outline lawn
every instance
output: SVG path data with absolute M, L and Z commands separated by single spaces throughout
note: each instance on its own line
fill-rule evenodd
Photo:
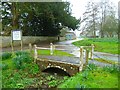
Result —
M 119 72 L 117 68 L 115 66 L 111 67 L 105 67 L 101 68 L 96 66 L 93 64 L 89 64 L 89 65 L 85 71 L 81 72 L 74 76 L 69 78 L 63 83 L 58 86 L 58 88 L 118 88 L 118 72 Z
M 94 44 L 95 48 L 95 51 L 108 53 L 115 54 L 119 54 L 118 49 L 119 42 L 117 38 L 91 38 L 89 39 L 85 39 L 80 41 L 74 42 L 72 43 L 75 45 L 79 47 L 82 46 L 91 46 L 89 45 Z
M 58 50 L 54 50 L 53 55 L 54 56 L 73 56 L 73 55 L 63 51 Z M 38 54 L 41 55 L 50 55 L 50 50 L 38 50 Z

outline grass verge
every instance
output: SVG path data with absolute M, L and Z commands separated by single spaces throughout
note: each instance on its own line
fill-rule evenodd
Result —
M 74 45 L 79 47 L 82 46 L 91 46 L 89 45 L 94 44 L 95 46 L 95 51 L 108 53 L 115 54 L 120 54 L 118 48 L 119 43 L 117 38 L 100 38 L 102 39 L 98 38 L 93 38 L 89 39 L 85 39 L 80 41 L 74 42 L 73 43 Z
M 81 72 L 74 76 L 66 80 L 65 82 L 58 86 L 58 88 L 118 88 L 118 72 L 119 72 L 117 68 L 113 67 L 105 67 L 101 68 L 94 65 L 88 65 L 87 69 L 84 70 L 86 71 Z
M 73 55 L 63 51 L 57 50 L 56 49 L 53 53 L 53 56 L 73 56 Z M 50 50 L 38 50 L 38 54 L 41 55 L 50 55 Z
M 116 61 L 102 59 L 96 58 L 93 59 L 96 60 L 96 61 L 105 63 L 112 64 L 116 64 L 120 65 L 120 63 L 118 62 L 114 62 Z

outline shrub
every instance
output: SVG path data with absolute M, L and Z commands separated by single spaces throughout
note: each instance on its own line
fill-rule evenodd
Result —
M 12 54 L 13 53 L 6 52 L 4 53 L 2 53 L 2 60 L 5 60 L 11 58 Z
M 8 65 L 6 64 L 0 64 L 0 68 L 3 70 L 4 70 L 8 69 Z
M 20 56 L 22 61 L 28 63 L 32 61 L 32 57 L 31 56 L 27 54 L 24 54 Z
M 18 56 L 23 55 L 28 55 L 30 54 L 26 51 L 17 51 L 14 53 Z
M 39 68 L 37 64 L 32 64 L 31 66 L 30 64 L 29 70 L 30 68 L 29 72 L 32 74 L 36 74 L 39 73 Z
M 13 58 L 13 60 L 14 64 L 17 69 L 22 69 L 26 66 L 23 66 L 27 63 L 30 63 L 32 61 L 32 57 L 31 57 L 27 54 L 23 54 L 19 55 L 17 57 Z
M 22 65 L 22 60 L 21 56 L 16 56 L 18 57 L 13 58 L 14 65 L 17 69 L 21 69 Z

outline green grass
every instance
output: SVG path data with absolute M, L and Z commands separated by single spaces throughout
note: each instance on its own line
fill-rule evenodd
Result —
M 56 50 L 53 52 L 53 56 L 73 56 L 73 55 L 66 52 L 60 51 L 61 50 Z M 50 50 L 38 50 L 38 54 L 41 55 L 50 55 Z
M 8 59 L 4 61 L 2 61 L 2 64 L 4 64 L 8 65 L 8 68 L 4 70 L 2 70 L 2 87 L 5 88 L 23 88 L 27 86 L 32 84 L 36 78 L 33 77 L 36 76 L 37 73 L 40 73 L 39 69 L 35 67 L 38 67 L 37 64 L 30 62 L 32 63 L 27 63 L 24 69 L 19 69 L 19 70 L 14 67 L 14 63 L 13 63 L 12 59 Z
M 117 38 L 94 38 L 90 39 L 85 39 L 80 41 L 74 42 L 72 43 L 75 45 L 79 47 L 82 46 L 90 46 L 92 44 L 96 45 L 95 46 L 95 51 L 108 53 L 115 54 L 119 54 L 118 49 L 118 47 L 119 43 Z
M 66 79 L 62 81 L 63 80 L 62 79 L 57 81 L 50 77 L 46 79 L 51 80 L 48 82 L 49 86 L 53 87 L 54 86 L 58 86 L 60 88 L 79 88 L 83 87 L 90 88 L 117 88 L 118 86 L 118 80 L 117 73 L 119 72 L 114 70 L 116 69 L 112 68 L 108 68 L 110 67 L 104 68 L 98 68 L 97 66 L 93 65 L 89 65 L 87 69 L 84 70 L 86 71 L 81 72 L 74 76 Z M 21 69 L 16 69 L 14 66 L 13 60 L 12 59 L 13 57 L 10 58 L 3 61 L 2 60 L 2 64 L 7 64 L 8 66 L 8 68 L 4 70 L 2 70 L 2 87 L 5 88 L 25 88 L 34 84 L 32 83 L 36 83 L 35 84 L 34 87 L 36 87 L 35 85 L 36 85 L 40 84 L 41 78 L 39 78 L 39 76 L 43 75 L 39 73 L 41 73 L 39 70 L 38 65 L 32 62 L 26 62 L 25 68 Z M 61 81 L 63 82 L 60 86 L 58 82 L 59 81 Z M 50 53 L 46 51 L 45 51 L 45 53 Z M 44 78 L 47 76 L 42 77 Z M 37 79 L 38 81 L 36 84 Z M 57 53 L 58 54 L 59 50 Z
M 102 59 L 96 58 L 93 59 L 96 60 L 96 61 L 105 63 L 112 64 L 119 64 L 120 66 L 120 63 L 118 62 L 114 62 L 116 61 Z
M 7 64 L 10 69 L 13 69 L 13 65 L 12 58 L 10 58 L 4 61 L 2 61 L 2 64 Z
M 39 69 L 37 64 L 33 63 L 33 61 L 29 62 L 24 61 L 31 58 L 25 57 L 24 60 L 21 59 L 24 59 L 23 58 L 22 56 L 19 60 L 23 60 L 22 61 L 22 64 L 23 63 L 25 64 L 24 68 L 18 69 L 15 67 L 15 64 L 13 58 L 20 57 L 15 55 L 14 56 L 7 58 L 9 59 L 3 60 L 2 61 L 0 64 L 2 67 L 2 87 L 5 88 L 23 88 L 33 83 L 35 79 L 36 78 L 30 78 L 31 76 L 34 77 L 34 74 L 35 76 L 38 72 L 39 74 Z M 24 54 L 26 57 L 27 53 L 26 55 Z M 16 60 L 18 61 L 17 58 Z M 19 66 L 19 63 L 18 64 Z M 8 67 L 5 67 L 6 66 Z
M 95 70 L 95 67 L 93 71 L 93 69 L 91 70 L 86 69 L 85 71 L 81 72 L 74 76 L 68 79 L 63 83 L 58 86 L 58 88 L 118 88 L 118 70 L 117 72 L 113 70 L 115 69 L 111 68 L 113 69 L 110 69 L 114 71 L 108 72 L 110 71 L 109 68 L 103 67 L 105 68 L 98 68 L 98 66 Z
M 41 77 L 38 77 L 42 75 L 37 64 L 33 62 L 33 58 L 32 61 L 31 60 L 26 60 L 31 58 L 27 57 L 22 57 L 30 54 L 25 53 L 23 54 L 20 54 L 23 52 L 16 52 L 16 55 L 12 55 L 14 56 L 7 58 L 9 59 L 1 60 L 0 66 L 0 70 L 2 65 L 2 87 L 5 88 L 23 88 L 27 87 L 31 85 Z M 65 52 L 60 51 L 56 50 L 54 53 L 54 55 L 63 56 L 72 56 L 72 55 Z M 45 55 L 50 55 L 50 54 L 49 50 L 38 50 L 38 53 L 41 54 L 41 53 Z M 60 80 L 57 81 L 53 80 L 55 81 L 51 81 L 47 84 L 52 87 L 55 85 L 55 87 Z M 21 64 L 17 62 L 17 61 L 21 61 L 22 63 L 21 69 L 20 67 L 19 69 L 14 66 L 17 64 L 17 65 Z M 14 61 L 15 63 L 14 59 L 13 58 L 17 58 L 15 64 Z M 21 58 L 18 58 L 16 57 L 20 57 L 21 55 Z M 39 81 L 36 83 L 39 84 Z M 3 68 L 4 65 L 4 70 Z M 29 62 L 27 61 L 31 61 Z

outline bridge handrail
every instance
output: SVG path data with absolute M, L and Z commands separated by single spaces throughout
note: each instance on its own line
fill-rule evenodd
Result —
M 36 49 L 41 49 L 46 50 L 50 50 L 52 48 L 46 48 L 40 47 L 36 47 Z M 55 49 L 58 50 L 67 50 L 65 49 Z
M 81 65 L 83 65 L 85 63 L 83 63 L 84 51 L 85 53 L 85 62 L 86 60 L 85 65 L 85 67 L 88 63 L 88 58 L 91 58 L 93 60 L 94 47 L 94 45 L 92 43 L 91 46 L 80 46 L 80 57 Z M 87 47 L 91 48 L 91 51 L 90 51 L 87 49 L 85 48 L 89 48 Z M 89 56 L 89 54 L 90 54 L 90 55 Z

